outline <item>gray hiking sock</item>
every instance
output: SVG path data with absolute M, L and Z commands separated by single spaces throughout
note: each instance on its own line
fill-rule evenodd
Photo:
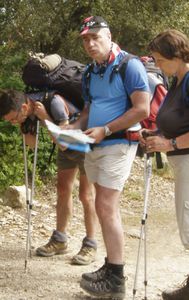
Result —
M 67 237 L 66 233 L 63 233 L 57 230 L 54 230 L 52 236 L 53 240 L 54 239 L 58 242 L 67 242 Z
M 92 248 L 97 249 L 97 242 L 93 239 L 91 239 L 87 237 L 86 236 L 83 240 L 82 245 L 83 243 L 83 246 L 91 247 Z

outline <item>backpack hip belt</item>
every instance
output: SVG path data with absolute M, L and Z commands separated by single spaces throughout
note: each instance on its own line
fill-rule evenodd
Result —
M 139 141 L 139 131 L 134 131 L 126 130 L 125 133 L 125 138 L 129 141 Z
M 105 137 L 104 141 L 105 140 L 120 139 L 126 139 L 130 142 L 133 141 L 137 141 L 139 140 L 138 136 L 139 138 L 139 131 L 123 130 L 122 131 L 116 132 L 112 134 L 109 136 Z

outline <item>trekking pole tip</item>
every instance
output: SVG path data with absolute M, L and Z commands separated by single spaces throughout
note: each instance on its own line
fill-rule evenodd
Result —
M 27 260 L 25 260 L 24 270 L 26 274 L 27 271 Z
M 135 300 L 136 291 L 138 290 L 134 289 L 133 290 L 133 296 L 132 300 Z

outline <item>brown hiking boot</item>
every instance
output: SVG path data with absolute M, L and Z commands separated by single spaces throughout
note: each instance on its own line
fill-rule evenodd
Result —
M 59 254 L 63 254 L 67 252 L 66 251 L 67 247 L 68 247 L 67 242 L 60 242 L 56 241 L 52 236 L 51 238 L 47 244 L 36 249 L 36 255 L 41 256 L 49 257 L 55 255 Z
M 97 250 L 95 248 L 84 245 L 83 245 L 78 253 L 74 256 L 73 257 L 71 263 L 77 265 L 87 265 L 95 261 L 96 253 Z
M 189 275 L 188 277 L 183 283 L 181 287 L 174 290 L 172 290 L 164 291 L 162 294 L 162 298 L 165 300 L 188 300 L 189 298 Z

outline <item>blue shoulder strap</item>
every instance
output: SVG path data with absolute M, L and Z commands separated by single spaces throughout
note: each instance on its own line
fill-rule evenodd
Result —
M 89 101 L 90 104 L 92 100 L 90 93 L 90 85 L 91 73 L 94 67 L 94 64 L 92 63 L 90 64 L 88 64 L 85 71 L 84 71 L 82 79 L 84 81 L 85 91 L 86 96 L 88 101 Z
M 183 86 L 183 96 L 185 101 L 188 106 L 189 104 L 189 72 L 187 72 L 184 79 Z

